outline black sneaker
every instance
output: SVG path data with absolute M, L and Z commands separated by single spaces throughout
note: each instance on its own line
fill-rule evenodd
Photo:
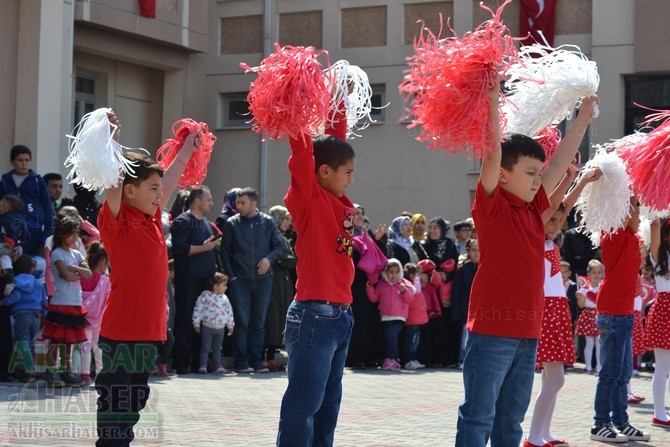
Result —
M 606 426 L 604 427 L 592 427 L 591 432 L 590 439 L 592 440 L 604 442 L 623 443 L 628 441 L 628 436 L 622 434 L 617 431 L 614 427 L 610 426 Z
M 53 388 L 61 388 L 65 386 L 65 383 L 57 373 L 51 371 L 47 371 L 45 374 L 45 386 Z
M 650 441 L 651 437 L 650 433 L 645 433 L 642 431 L 629 424 L 617 427 L 618 431 L 627 437 L 629 441 Z
M 60 373 L 60 377 L 63 382 L 66 386 L 78 387 L 83 386 L 87 383 L 79 376 L 68 372 L 64 372 Z

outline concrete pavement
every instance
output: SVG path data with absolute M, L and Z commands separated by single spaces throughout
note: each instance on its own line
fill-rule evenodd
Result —
M 212 374 L 204 376 L 196 374 L 164 379 L 151 378 L 151 398 L 136 429 L 137 438 L 132 446 L 274 446 L 281 397 L 286 386 L 286 372 L 219 377 Z M 335 446 L 448 446 L 454 444 L 457 407 L 463 396 L 461 371 L 453 369 L 429 369 L 418 371 L 387 372 L 376 370 L 347 370 L 344 379 L 344 395 L 335 441 Z M 96 392 L 93 387 L 55 390 L 45 389 L 43 384 L 0 383 L 0 445 L 33 446 L 67 446 L 94 445 Z M 592 422 L 592 405 L 597 377 L 579 372 L 575 369 L 568 372 L 565 386 L 558 398 L 556 412 L 552 426 L 554 435 L 567 439 L 573 447 L 605 446 L 589 440 L 589 428 Z M 643 403 L 629 407 L 630 422 L 652 434 L 651 442 L 620 444 L 625 446 L 670 447 L 670 430 L 649 426 L 652 415 L 651 374 L 643 372 L 633 379 L 633 390 L 648 397 Z M 539 390 L 541 375 L 536 373 L 533 394 L 533 401 Z M 532 412 L 532 402 L 523 425 L 526 434 Z

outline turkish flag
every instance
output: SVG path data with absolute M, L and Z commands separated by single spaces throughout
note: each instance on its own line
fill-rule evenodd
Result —
M 139 0 L 139 4 L 140 12 L 141 16 L 149 18 L 156 18 L 156 0 Z
M 548 46 L 553 46 L 555 30 L 556 8 L 556 4 L 557 0 L 520 0 L 520 36 L 525 38 L 521 42 L 522 45 L 530 45 L 536 43 L 545 44 L 545 39 Z M 540 37 L 540 31 L 545 38 Z

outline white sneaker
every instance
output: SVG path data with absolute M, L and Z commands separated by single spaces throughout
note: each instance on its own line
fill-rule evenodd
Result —
M 426 367 L 424 366 L 426 365 L 422 364 L 416 360 L 413 361 L 417 369 L 422 369 Z
M 422 364 L 415 360 L 414 360 L 407 362 L 404 366 L 405 369 L 410 370 L 415 370 L 425 368 L 425 365 Z

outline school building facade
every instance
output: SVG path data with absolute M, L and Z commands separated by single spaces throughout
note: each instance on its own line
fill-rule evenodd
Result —
M 67 155 L 67 135 L 83 114 L 99 107 L 112 107 L 123 122 L 121 141 L 127 147 L 143 147 L 154 151 L 170 134 L 172 123 L 183 116 L 206 122 L 218 138 L 205 183 L 211 187 L 216 204 L 212 214 L 218 213 L 226 190 L 234 186 L 253 186 L 260 191 L 262 209 L 281 203 L 289 181 L 286 162 L 290 153 L 287 142 L 263 140 L 246 125 L 244 98 L 254 74 L 244 75 L 240 61 L 256 67 L 277 41 L 282 45 L 310 45 L 328 50 L 331 62 L 343 59 L 367 71 L 377 105 L 389 105 L 373 112 L 374 123 L 351 142 L 357 154 L 355 181 L 349 189 L 350 198 L 366 207 L 372 223 L 389 222 L 403 210 L 455 220 L 467 217 L 477 179 L 477 162 L 462 156 L 447 157 L 439 151 L 434 152 L 415 140 L 416 130 L 406 128 L 404 101 L 398 91 L 421 19 L 436 33 L 440 30 L 439 12 L 444 17 L 443 36 L 448 35 L 447 21 L 461 35 L 491 16 L 474 0 L 435 1 L 421 0 L 290 0 L 1 0 L 3 38 L 0 73 L 0 143 L 6 152 L 15 144 L 26 144 L 34 150 L 34 168 L 42 174 L 53 171 L 67 173 L 63 163 Z M 555 45 L 574 44 L 598 64 L 600 75 L 601 114 L 591 127 L 590 143 L 600 143 L 629 134 L 646 113 L 634 106 L 633 101 L 651 108 L 670 109 L 670 31 L 666 22 L 670 14 L 670 2 L 659 0 L 557 0 Z M 515 0 L 504 9 L 503 21 L 518 36 L 520 2 Z M 154 18 L 143 17 L 139 6 L 153 8 Z M 10 169 L 8 155 L 0 161 L 2 172 Z M 500 1 L 485 0 L 485 4 L 495 9 Z

